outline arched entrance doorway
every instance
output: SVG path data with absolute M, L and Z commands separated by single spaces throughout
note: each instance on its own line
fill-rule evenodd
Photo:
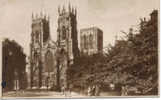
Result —
M 53 80 L 54 68 L 54 57 L 52 52 L 51 51 L 47 51 L 45 55 L 44 71 L 45 73 L 44 79 L 45 85 L 47 89 L 52 87 L 53 83 L 54 78 Z

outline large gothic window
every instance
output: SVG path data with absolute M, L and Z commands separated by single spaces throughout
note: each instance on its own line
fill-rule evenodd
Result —
M 84 36 L 84 48 L 87 49 L 87 39 L 85 35 Z
M 48 40 L 49 36 L 49 27 L 46 22 L 45 24 L 44 22 L 43 33 L 43 42 L 46 42 Z
M 53 70 L 54 64 L 54 60 L 53 55 L 51 51 L 47 51 L 47 53 L 45 55 L 45 71 L 48 72 L 52 72 Z
M 37 30 L 35 33 L 35 38 L 37 44 L 39 41 L 39 32 Z
M 90 34 L 89 41 L 89 45 L 92 50 L 93 47 L 93 36 L 94 35 Z

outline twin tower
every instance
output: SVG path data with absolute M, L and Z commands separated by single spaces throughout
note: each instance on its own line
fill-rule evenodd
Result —
M 63 6 L 62 8 L 58 7 L 58 16 L 59 14 L 58 20 L 57 37 L 57 41 L 55 41 L 51 40 L 50 29 L 50 24 L 49 26 L 50 21 L 49 16 L 43 15 L 42 13 L 39 15 L 32 15 L 32 24 L 31 26 L 32 30 L 31 34 L 30 53 L 30 87 L 33 88 L 52 88 L 52 89 L 56 88 L 61 90 L 62 86 L 66 88 L 68 88 L 69 84 L 68 79 L 69 78 L 67 73 L 68 69 L 74 62 L 79 53 L 78 45 L 77 32 L 77 19 L 76 21 L 77 14 L 77 10 L 69 5 L 68 8 L 68 12 Z

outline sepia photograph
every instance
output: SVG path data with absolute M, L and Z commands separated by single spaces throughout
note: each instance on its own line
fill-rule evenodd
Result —
M 159 25 L 160 19 L 159 15 L 160 9 L 160 0 L 0 0 L 0 38 L 2 46 L 1 55 L 1 65 L 0 69 L 1 77 L 1 98 L 115 98 L 136 97 L 140 98 L 147 97 L 160 97 L 159 66 L 159 32 L 160 28 Z

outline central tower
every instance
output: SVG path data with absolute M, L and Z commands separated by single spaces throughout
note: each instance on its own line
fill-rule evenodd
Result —
M 59 64 L 60 80 L 60 86 L 68 87 L 68 76 L 67 72 L 69 67 L 74 63 L 79 53 L 78 47 L 77 30 L 77 19 L 76 21 L 77 15 L 77 10 L 74 8 L 69 4 L 68 6 L 68 10 L 66 10 L 64 6 L 62 8 L 58 7 L 58 15 L 59 13 L 58 21 L 57 38 L 59 52 L 60 52 Z

